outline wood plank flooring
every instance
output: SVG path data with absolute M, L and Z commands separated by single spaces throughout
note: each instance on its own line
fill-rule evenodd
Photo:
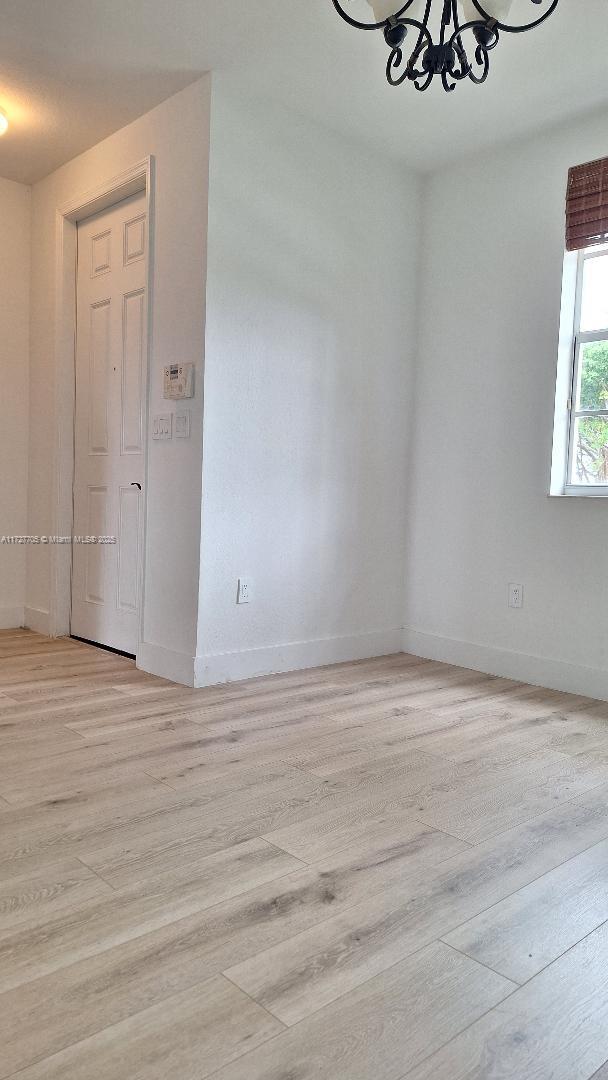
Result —
M 195 691 L 143 674 L 124 659 L 66 639 L 52 641 L 26 631 L 0 631 L 0 1080 L 462 1080 L 608 1080 L 608 703 L 547 691 L 408 656 L 394 656 Z

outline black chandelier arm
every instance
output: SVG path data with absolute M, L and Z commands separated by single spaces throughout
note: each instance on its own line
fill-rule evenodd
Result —
M 456 81 L 450 83 L 448 77 L 448 71 L 444 69 L 441 73 L 441 79 L 443 87 L 446 92 L 453 92 L 456 86 Z M 451 78 L 455 79 L 455 77 L 450 70 L 449 74 Z
M 403 60 L 403 51 L 399 48 L 391 50 L 387 63 L 386 74 L 387 80 L 391 86 L 399 86 L 408 79 L 412 77 L 412 71 L 410 65 L 412 61 L 408 61 L 402 73 L 396 79 L 393 75 L 393 71 L 401 67 Z
M 413 79 L 413 84 L 416 90 L 423 93 L 431 84 L 435 75 L 432 71 L 428 73 L 420 72 L 416 72 L 416 78 Z M 422 83 L 418 80 L 424 76 L 424 79 Z
M 422 22 L 417 22 L 417 20 L 409 20 L 410 24 L 418 25 L 419 32 L 416 44 L 410 58 L 410 64 L 413 65 L 422 51 L 425 44 L 432 45 L 432 36 L 428 28 L 432 5 L 432 0 L 426 0 L 425 10 L 422 18 Z M 408 20 L 406 18 L 403 22 L 407 24 Z
M 475 51 L 475 62 L 481 67 L 481 71 L 478 75 L 471 64 L 468 76 L 472 82 L 479 85 L 485 82 L 489 74 L 490 58 L 487 50 L 481 45 L 479 45 Z
M 458 83 L 469 76 L 472 66 L 465 54 L 461 56 L 457 56 L 455 63 L 448 69 L 448 74 Z
M 466 55 L 466 48 L 462 41 L 462 35 L 470 30 L 474 32 L 480 27 L 479 21 L 469 21 L 456 29 L 449 40 L 448 45 L 457 50 L 459 43 Z M 495 48 L 499 40 L 498 32 L 499 28 L 492 20 L 491 28 L 495 33 L 495 39 L 488 44 L 482 46 L 485 51 L 490 51 Z M 477 46 L 480 43 L 476 42 Z
M 559 0 L 552 0 L 548 9 L 537 18 L 529 23 L 518 26 L 510 25 L 496 20 L 485 11 L 480 0 L 472 0 L 473 5 L 479 12 L 481 17 L 486 21 L 492 21 L 498 30 L 513 34 L 522 33 L 534 29 L 544 23 L 557 8 Z M 544 0 L 531 0 L 532 3 L 540 3 Z
M 457 15 L 454 21 L 455 28 L 449 40 L 448 45 L 454 52 L 455 59 L 461 63 L 459 68 L 455 62 L 448 68 L 448 74 L 457 82 L 468 77 L 477 85 L 486 81 L 489 71 L 490 59 L 488 53 L 498 45 L 499 37 L 498 29 L 492 21 L 491 28 L 496 36 L 488 43 L 483 43 L 475 38 L 473 55 L 475 64 L 482 70 L 477 74 L 473 62 L 469 61 L 467 51 L 461 36 L 468 31 L 474 32 L 480 28 L 480 21 L 470 21 L 460 26 Z M 446 86 L 442 78 L 444 89 L 454 89 Z M 452 0 L 454 7 L 457 0 Z
M 357 29 L 370 30 L 376 30 L 384 27 L 390 22 L 388 18 L 379 22 L 369 23 L 364 23 L 356 20 L 345 11 L 339 0 L 332 0 L 333 6 L 342 18 L 350 25 Z M 398 20 L 413 4 L 415 0 L 409 0 L 391 17 Z
M 451 0 L 451 7 L 450 12 L 451 16 L 451 20 L 454 27 L 454 33 L 453 37 L 456 38 L 460 27 L 458 9 L 458 0 Z
M 445 45 L 446 29 L 449 24 L 449 21 L 451 17 L 451 0 L 445 0 L 441 17 L 439 43 L 441 45 Z
M 386 78 L 390 85 L 395 87 L 400 85 L 407 79 L 409 74 L 407 66 L 400 76 L 394 79 L 392 72 L 401 66 L 403 59 L 403 55 L 401 49 L 395 49 L 390 52 L 387 62 L 386 73 Z
M 468 58 L 466 48 L 460 37 L 460 33 L 461 29 L 459 20 L 458 5 L 458 0 L 451 0 L 451 11 L 454 30 L 450 43 L 455 53 L 455 61 L 450 69 L 449 73 L 457 82 L 467 77 L 471 68 Z
M 397 47 L 392 50 L 388 59 L 386 73 L 388 82 L 393 86 L 401 85 L 407 79 L 413 81 L 416 88 L 421 89 L 416 85 L 416 80 L 426 75 L 426 72 L 415 70 L 415 64 L 425 48 L 432 45 L 432 36 L 427 26 L 417 20 L 407 19 L 399 19 L 397 25 L 412 26 L 418 30 L 418 40 L 406 64 L 405 69 L 396 79 L 392 72 L 401 67 L 404 58 L 403 47 Z M 431 0 L 427 0 L 427 6 L 430 6 Z
M 472 66 L 464 49 L 459 50 L 455 45 L 455 54 L 454 63 L 448 69 L 448 74 L 458 83 L 469 76 Z

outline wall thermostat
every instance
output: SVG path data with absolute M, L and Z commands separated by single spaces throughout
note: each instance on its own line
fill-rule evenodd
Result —
M 164 386 L 163 395 L 165 399 L 176 400 L 192 398 L 194 395 L 194 365 L 191 363 L 180 363 L 164 366 Z

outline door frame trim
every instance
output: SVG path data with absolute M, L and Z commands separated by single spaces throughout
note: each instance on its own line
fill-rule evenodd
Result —
M 148 472 L 148 426 L 152 329 L 154 248 L 154 157 L 148 156 L 120 174 L 101 183 L 95 188 L 72 200 L 56 211 L 55 320 L 56 377 L 54 406 L 57 421 L 53 447 L 53 530 L 55 536 L 71 536 L 73 528 L 73 492 L 74 470 L 76 331 L 77 242 L 77 223 L 135 194 L 144 192 L 146 199 L 147 370 L 146 403 L 144 414 L 144 485 L 142 515 L 142 541 L 139 592 L 140 599 L 138 652 L 143 639 L 146 568 L 146 539 Z M 54 637 L 69 635 L 71 614 L 72 545 L 53 543 L 50 547 L 50 579 L 49 636 Z

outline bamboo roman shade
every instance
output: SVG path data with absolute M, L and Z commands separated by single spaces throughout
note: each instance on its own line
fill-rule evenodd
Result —
M 608 242 L 608 157 L 599 160 L 571 168 L 569 172 L 566 211 L 566 247 L 569 252 Z

